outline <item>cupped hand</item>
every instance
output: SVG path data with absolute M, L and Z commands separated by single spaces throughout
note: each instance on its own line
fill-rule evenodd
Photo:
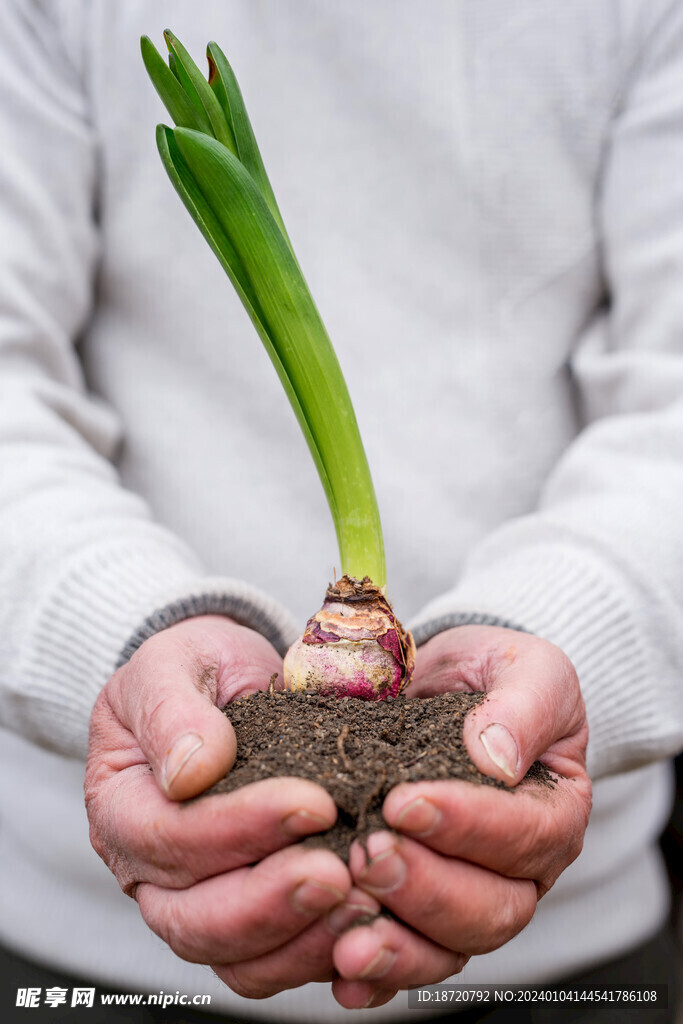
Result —
M 455 690 L 484 691 L 488 698 L 466 717 L 463 736 L 471 758 L 481 771 L 497 778 L 513 791 L 453 780 L 420 782 L 398 785 L 387 797 L 382 810 L 387 824 L 400 833 L 375 832 L 368 840 L 369 863 L 359 843 L 352 847 L 350 865 L 355 884 L 390 910 L 396 919 L 382 918 L 342 935 L 334 950 L 334 962 L 340 976 L 332 987 L 338 1002 L 349 1008 L 382 1004 L 403 988 L 437 982 L 461 970 L 470 955 L 489 952 L 513 938 L 531 920 L 538 901 L 581 850 L 591 806 L 591 785 L 584 766 L 588 733 L 584 705 L 574 667 L 564 653 L 553 644 L 521 632 L 494 627 L 473 626 L 451 629 L 436 636 L 419 650 L 409 695 L 418 698 Z M 552 787 L 522 780 L 533 761 L 540 760 L 556 775 Z
M 183 622 L 149 638 L 126 665 L 115 673 L 101 692 L 92 714 L 85 791 L 92 844 L 127 893 L 136 899 L 145 922 L 184 960 L 212 965 L 217 974 L 239 994 L 258 998 L 314 980 L 332 978 L 332 949 L 338 933 L 360 914 L 377 906 L 366 893 L 350 893 L 351 881 L 347 867 L 331 852 L 290 847 L 298 838 L 330 827 L 336 819 L 336 807 L 325 790 L 303 779 L 266 779 L 229 794 L 212 795 L 184 804 L 225 775 L 235 761 L 236 743 L 232 725 L 219 708 L 238 697 L 268 685 L 271 674 L 283 671 L 280 657 L 262 636 L 221 616 L 203 616 Z M 336 907 L 331 927 L 323 915 Z

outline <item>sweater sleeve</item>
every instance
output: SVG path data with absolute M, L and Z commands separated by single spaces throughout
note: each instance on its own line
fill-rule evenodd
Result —
M 144 501 L 121 486 L 113 465 L 123 431 L 115 413 L 87 391 L 76 348 L 91 314 L 98 260 L 97 199 L 98 148 L 77 63 L 60 33 L 59 6 L 32 0 L 7 0 L 0 9 L 0 426 L 0 723 L 43 745 L 68 755 L 85 754 L 90 711 L 97 694 L 122 656 L 152 632 L 182 618 L 209 611 L 227 614 L 261 631 L 282 651 L 296 632 L 286 612 L 264 594 L 237 580 L 211 579 L 188 546 L 154 520 Z
M 597 232 L 603 247 L 608 303 L 577 343 L 571 365 L 583 426 L 547 479 L 536 510 L 496 529 L 471 552 L 457 586 L 425 607 L 415 623 L 417 639 L 422 642 L 443 629 L 469 621 L 514 623 L 561 646 L 574 662 L 585 697 L 590 728 L 589 769 L 595 778 L 676 754 L 683 745 L 683 186 L 683 7 L 669 4 L 639 53 L 612 124 L 596 201 Z

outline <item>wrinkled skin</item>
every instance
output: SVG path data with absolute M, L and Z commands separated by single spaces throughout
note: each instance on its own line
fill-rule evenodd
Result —
M 576 674 L 566 656 L 550 643 L 514 631 L 488 627 L 462 627 L 439 634 L 418 651 L 415 673 L 408 695 L 416 698 L 459 689 L 485 690 L 490 696 L 465 722 L 465 741 L 478 767 L 512 786 L 538 757 L 563 777 L 554 790 L 523 787 L 513 793 L 456 781 L 401 784 L 386 797 L 383 816 L 400 834 L 376 833 L 369 839 L 370 864 L 357 844 L 352 849 L 349 867 L 328 851 L 291 848 L 299 837 L 330 827 L 337 815 L 332 800 L 323 789 L 303 779 L 268 780 L 182 806 L 178 802 L 203 791 L 229 769 L 235 757 L 234 730 L 217 708 L 246 692 L 266 687 L 272 672 L 282 672 L 281 658 L 261 636 L 224 618 L 207 616 L 189 620 L 152 637 L 104 687 L 93 712 L 85 790 L 93 845 L 128 894 L 134 897 L 147 924 L 183 959 L 209 964 L 236 993 L 258 999 L 312 981 L 332 981 L 335 998 L 346 1008 L 383 1004 L 402 988 L 439 981 L 460 970 L 470 955 L 490 951 L 510 939 L 529 922 L 538 900 L 580 851 L 590 808 L 590 784 L 585 772 L 586 720 Z M 385 905 L 399 920 L 376 916 L 372 923 L 347 930 L 358 916 L 376 915 Z M 479 737 L 488 725 L 505 726 L 514 739 L 505 761 L 500 728 Z M 186 736 L 203 738 L 188 740 L 175 763 L 166 763 L 175 741 Z
M 383 1004 L 401 988 L 437 982 L 461 970 L 470 955 L 492 951 L 513 937 L 530 921 L 539 900 L 581 850 L 591 807 L 591 785 L 584 767 L 588 730 L 577 677 L 570 660 L 554 645 L 529 635 L 500 628 L 472 626 L 444 631 L 418 650 L 415 675 L 407 696 L 418 698 L 456 690 L 486 691 L 489 699 L 467 716 L 463 734 L 469 753 L 479 768 L 511 786 L 519 782 L 536 758 L 563 776 L 552 790 L 524 784 L 513 793 L 457 780 L 401 784 L 388 795 L 382 808 L 386 822 L 402 834 L 377 833 L 369 839 L 370 865 L 358 843 L 353 846 L 350 864 L 353 881 L 406 924 L 382 917 L 369 926 L 359 926 L 340 938 L 334 949 L 334 962 L 340 976 L 332 985 L 337 1000 L 347 1008 Z M 514 742 L 508 750 L 500 741 L 504 734 L 497 726 L 505 726 Z M 479 737 L 490 725 L 495 728 L 485 736 L 489 751 Z

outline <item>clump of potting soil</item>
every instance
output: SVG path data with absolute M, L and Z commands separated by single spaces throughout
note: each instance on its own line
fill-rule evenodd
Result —
M 213 793 L 230 792 L 253 781 L 278 776 L 295 776 L 315 781 L 329 792 L 339 809 L 338 821 L 328 832 L 303 840 L 309 845 L 325 846 L 347 861 L 349 846 L 354 839 L 364 840 L 370 832 L 387 827 L 380 811 L 388 791 L 401 782 L 440 779 L 465 779 L 477 784 L 506 788 L 501 782 L 480 772 L 468 755 L 461 734 L 466 713 L 486 699 L 483 693 L 450 692 L 433 698 L 398 698 L 371 703 L 357 698 L 326 696 L 315 693 L 274 691 L 272 687 L 228 704 L 224 709 L 237 735 L 237 759 L 231 771 L 209 791 Z M 552 787 L 554 778 L 545 766 L 536 761 L 525 778 Z

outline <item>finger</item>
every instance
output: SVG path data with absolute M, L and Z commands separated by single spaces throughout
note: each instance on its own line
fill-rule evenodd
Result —
M 481 770 L 511 785 L 518 784 L 534 761 L 541 757 L 547 766 L 563 774 L 577 774 L 584 771 L 587 730 L 584 705 L 574 667 L 561 650 L 548 642 L 533 638 L 520 644 L 510 643 L 487 688 L 487 698 L 465 718 L 463 738 L 472 759 Z
M 461 860 L 445 857 L 410 839 L 384 832 L 371 835 L 368 840 L 369 864 L 361 845 L 356 842 L 351 848 L 349 865 L 355 884 L 377 898 L 401 920 L 433 942 L 450 950 L 466 954 L 485 953 L 497 948 L 518 933 L 532 918 L 537 902 L 536 886 L 532 880 L 506 878 L 489 870 Z
M 356 886 L 352 886 L 344 902 L 335 907 L 325 918 L 325 925 L 329 932 L 337 938 L 353 927 L 361 923 L 369 923 L 381 913 L 382 908 L 380 903 L 372 896 Z
M 208 964 L 232 964 L 260 956 L 284 944 L 345 898 L 351 886 L 349 872 L 340 859 L 328 851 L 299 849 L 280 850 L 253 867 L 239 869 L 207 879 L 183 890 L 170 890 L 144 882 L 138 887 L 136 897 L 143 917 L 150 928 L 165 941 L 178 956 L 187 961 Z
M 294 988 L 307 983 L 331 981 L 335 975 L 332 958 L 332 950 L 340 934 L 350 928 L 358 920 L 367 920 L 379 914 L 380 907 L 376 900 L 360 890 L 353 888 L 342 903 L 338 904 L 329 914 L 280 947 L 259 957 L 229 965 L 212 965 L 215 972 L 233 991 L 246 998 L 265 998 L 283 990 Z
M 286 777 L 255 782 L 230 793 L 207 796 L 183 805 L 168 800 L 159 790 L 147 766 L 139 765 L 121 773 L 100 791 L 90 802 L 91 839 L 96 850 L 115 874 L 123 889 L 130 894 L 139 882 L 150 882 L 163 887 L 184 888 L 201 879 L 253 863 L 307 835 L 330 828 L 336 820 L 337 809 L 330 795 L 318 785 L 306 780 Z
M 434 637 L 420 649 L 409 696 L 420 697 L 458 690 L 486 692 L 486 700 L 466 716 L 463 735 L 469 754 L 479 769 L 510 785 L 516 784 L 526 773 L 533 761 L 541 757 L 550 768 L 565 775 L 583 768 L 587 731 L 583 701 L 573 665 L 561 650 L 548 641 L 510 629 L 476 626 L 448 629 Z
M 236 753 L 236 741 L 232 725 L 216 706 L 218 694 L 218 662 L 215 642 L 197 645 L 197 637 L 190 644 L 184 634 L 168 630 L 151 637 L 136 653 L 129 663 L 113 677 L 107 687 L 109 702 L 118 721 L 133 734 L 145 759 L 151 766 L 159 786 L 169 798 L 179 800 L 196 795 L 224 776 L 233 764 Z
M 345 1009 L 367 1009 L 377 1007 L 385 1004 L 395 997 L 397 990 L 388 990 L 373 986 L 372 983 L 361 981 L 351 981 L 341 978 L 335 978 L 331 986 L 333 995 L 337 1002 Z
M 334 948 L 334 965 L 343 979 L 369 983 L 374 991 L 402 989 L 412 986 L 434 984 L 460 972 L 468 960 L 466 955 L 449 950 L 432 942 L 398 922 L 384 915 L 368 926 L 356 927 L 340 938 Z
M 317 922 L 279 948 L 261 956 L 238 963 L 222 965 L 212 964 L 212 968 L 218 977 L 233 991 L 244 998 L 257 999 L 267 998 L 281 991 L 298 987 L 311 982 L 331 982 L 335 974 L 332 962 L 332 952 L 334 938 L 321 923 Z
M 510 791 L 458 780 L 411 783 L 399 785 L 388 794 L 383 806 L 383 815 L 389 825 L 443 854 L 468 860 L 509 877 L 533 879 L 542 893 L 548 890 L 560 874 L 580 853 L 591 807 L 590 783 L 586 775 L 571 780 L 557 778 L 552 787 L 529 781 Z

